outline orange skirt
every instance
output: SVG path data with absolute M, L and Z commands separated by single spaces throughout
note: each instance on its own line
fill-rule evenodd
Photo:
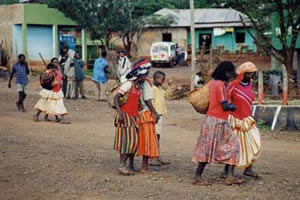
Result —
M 138 154 L 140 156 L 147 156 L 150 158 L 158 158 L 159 156 L 159 149 L 155 126 L 156 122 L 155 117 L 151 115 L 151 111 L 145 111 L 141 113 L 140 114 L 140 126 L 138 134 L 139 143 Z

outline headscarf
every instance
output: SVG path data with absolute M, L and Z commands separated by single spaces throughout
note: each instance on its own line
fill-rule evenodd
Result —
M 148 75 L 150 71 L 151 65 L 150 61 L 144 58 L 142 58 L 138 60 L 133 64 L 132 70 L 126 75 L 126 79 L 133 81 L 136 80 L 142 76 L 147 75 Z
M 242 81 L 244 77 L 244 73 L 248 72 L 249 73 L 253 72 L 257 72 L 258 70 L 255 64 L 251 62 L 246 62 L 242 64 L 237 68 L 236 73 L 238 75 L 236 79 L 237 80 L 234 80 L 232 84 L 238 84 Z

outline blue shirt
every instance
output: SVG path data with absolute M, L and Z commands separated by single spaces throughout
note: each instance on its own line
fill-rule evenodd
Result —
M 76 81 L 80 81 L 85 79 L 85 74 L 83 69 L 84 67 L 84 62 L 80 59 L 74 59 L 75 75 L 75 79 Z
M 23 65 L 19 63 L 17 63 L 13 65 L 12 69 L 12 73 L 16 73 L 16 84 L 20 84 L 26 86 L 28 83 L 28 77 L 29 71 L 28 66 L 27 64 L 23 64 Z
M 99 83 L 106 83 L 107 81 L 107 76 L 105 72 L 105 67 L 108 66 L 108 63 L 106 59 L 104 58 L 99 58 L 95 60 L 93 72 L 92 80 Z

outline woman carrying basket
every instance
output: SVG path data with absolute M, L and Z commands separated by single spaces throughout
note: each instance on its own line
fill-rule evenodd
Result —
M 209 82 L 210 96 L 209 108 L 205 118 L 202 120 L 200 134 L 193 155 L 193 161 L 199 164 L 198 166 L 193 184 L 202 185 L 208 185 L 209 183 L 201 179 L 201 176 L 207 164 L 228 164 L 228 177 L 226 178 L 225 185 L 241 184 L 243 181 L 234 177 L 234 167 L 239 163 L 240 151 L 240 147 L 238 139 L 232 134 L 232 131 L 227 121 L 229 112 L 235 110 L 236 106 L 227 102 L 226 88 L 225 84 L 232 78 L 235 76 L 235 66 L 229 61 L 225 61 L 220 63 L 212 74 L 213 80 Z

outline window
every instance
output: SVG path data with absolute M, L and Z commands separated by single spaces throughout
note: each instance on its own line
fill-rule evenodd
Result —
M 239 33 L 236 33 L 236 43 L 245 43 L 245 33 L 241 33 L 243 32 Z
M 172 42 L 172 34 L 170 33 L 163 33 L 162 38 L 163 36 L 162 41 L 165 42 Z

